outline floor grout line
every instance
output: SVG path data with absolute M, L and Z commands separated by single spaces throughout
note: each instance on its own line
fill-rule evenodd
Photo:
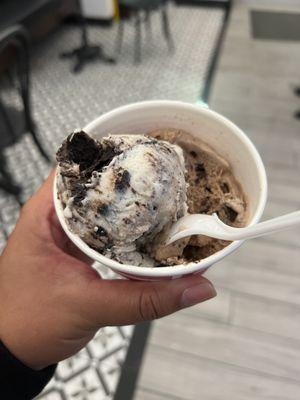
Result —
M 138 386 L 138 389 L 140 389 L 151 394 L 158 395 L 162 397 L 162 395 L 164 399 L 175 400 L 186 400 L 181 397 L 176 396 L 168 394 L 168 393 L 151 388 L 149 388 L 145 386 L 141 385 L 142 386 Z M 135 399 L 138 400 L 140 399 Z

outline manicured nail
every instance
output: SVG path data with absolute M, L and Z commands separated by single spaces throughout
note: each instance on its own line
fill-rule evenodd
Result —
M 216 296 L 217 293 L 211 283 L 207 282 L 196 285 L 184 290 L 181 300 L 181 305 L 183 308 L 191 306 L 210 299 Z

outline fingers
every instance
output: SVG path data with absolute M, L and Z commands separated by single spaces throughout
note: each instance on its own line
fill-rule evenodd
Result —
M 52 216 L 55 212 L 53 198 L 53 182 L 55 174 L 55 169 L 53 169 L 48 177 L 37 192 L 26 202 L 22 209 L 19 221 L 16 227 L 19 231 L 23 231 L 24 238 L 28 239 L 34 237 L 33 243 L 35 244 L 40 241 L 43 241 L 45 245 L 52 242 L 52 234 L 51 220 Z
M 22 209 L 21 217 L 25 218 L 33 227 L 38 226 L 41 224 L 45 223 L 50 211 L 53 207 L 53 182 L 55 174 L 55 169 L 53 169 L 48 177 L 37 192 L 26 202 Z
M 53 183 L 56 169 L 53 169 L 46 180 L 40 188 L 26 204 L 23 209 L 22 218 L 25 229 L 29 229 L 31 234 L 32 234 L 46 245 L 54 243 L 56 246 L 67 254 L 87 264 L 91 265 L 93 261 L 89 257 L 85 255 L 71 242 L 62 229 L 55 212 L 53 200 Z
M 134 324 L 143 321 L 151 320 L 165 316 L 181 309 L 201 302 L 207 300 L 216 296 L 216 292 L 213 286 L 208 280 L 201 276 L 194 275 L 183 278 L 168 281 L 152 282 L 142 282 L 119 280 L 107 281 L 109 280 L 96 280 L 91 283 L 89 291 L 87 295 L 87 310 L 89 319 L 95 323 L 95 328 L 108 325 L 121 325 Z
M 48 219 L 50 227 L 52 238 L 56 246 L 60 249 L 65 253 L 81 261 L 86 264 L 91 265 L 94 261 L 86 255 L 75 245 L 71 241 L 67 236 L 63 230 L 61 226 L 53 206 L 53 208 L 50 213 L 49 219 Z
M 38 190 L 32 197 L 29 201 L 33 205 L 42 213 L 46 213 L 49 208 L 53 203 L 53 185 L 55 174 L 56 169 L 54 167 L 50 173 L 48 177 Z

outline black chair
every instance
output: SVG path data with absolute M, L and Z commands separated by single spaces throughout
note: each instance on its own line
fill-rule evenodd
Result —
M 23 110 L 21 113 L 4 104 L 0 97 L 0 126 L 1 132 L 0 163 L 0 187 L 13 194 L 17 194 L 18 190 L 6 166 L 5 159 L 3 153 L 4 146 L 7 146 L 16 142 L 22 133 L 29 132 L 40 153 L 47 162 L 52 162 L 40 141 L 37 134 L 31 111 L 30 90 L 30 76 L 29 53 L 29 42 L 27 32 L 21 25 L 15 25 L 0 32 L 0 54 L 9 48 L 15 48 L 15 63 L 14 63 L 17 87 L 22 102 Z M 11 190 L 8 190 L 11 183 Z
M 19 204 L 21 205 L 21 200 L 20 202 L 19 196 L 21 191 L 20 187 L 15 184 L 9 172 L 8 171 L 5 158 L 3 156 L 0 151 L 0 189 L 1 189 L 14 196 L 15 196 Z
M 121 15 L 124 11 L 129 13 L 129 16 L 134 18 L 135 30 L 135 43 L 134 60 L 137 64 L 141 62 L 141 26 L 142 22 L 145 22 L 146 28 L 149 34 L 151 34 L 151 13 L 156 10 L 161 10 L 162 30 L 170 51 L 174 51 L 174 44 L 171 33 L 167 10 L 167 0 L 119 0 L 119 4 Z M 124 19 L 121 18 L 119 22 L 116 49 L 116 57 L 121 53 L 121 51 L 124 33 Z

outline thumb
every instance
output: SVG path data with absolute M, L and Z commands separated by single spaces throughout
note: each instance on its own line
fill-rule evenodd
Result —
M 208 280 L 201 276 L 194 275 L 174 280 L 155 282 L 143 282 L 120 280 L 95 280 L 92 282 L 87 295 L 87 302 L 86 304 L 90 322 L 97 328 L 108 325 L 125 325 L 134 324 L 143 321 L 151 320 L 165 316 L 181 309 L 201 302 L 207 300 L 216 296 L 216 292 L 213 286 Z

